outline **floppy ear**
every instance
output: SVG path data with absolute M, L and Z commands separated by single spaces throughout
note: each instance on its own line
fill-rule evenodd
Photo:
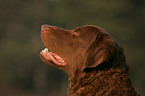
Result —
M 97 39 L 91 44 L 86 52 L 84 60 L 83 65 L 82 71 L 86 71 L 85 72 L 89 69 L 93 69 L 98 67 L 97 66 L 104 63 L 104 62 L 108 62 L 112 57 L 114 53 L 114 46 L 113 41 L 112 39 L 105 36 L 106 37 L 101 37 L 100 39 Z M 98 36 L 96 37 L 98 38 Z

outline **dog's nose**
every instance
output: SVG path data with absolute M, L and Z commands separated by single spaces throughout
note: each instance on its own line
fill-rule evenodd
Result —
M 45 24 L 41 26 L 41 32 L 51 32 L 52 30 L 51 26 L 47 24 Z

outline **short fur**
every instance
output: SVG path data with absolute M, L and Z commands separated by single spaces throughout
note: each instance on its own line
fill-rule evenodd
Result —
M 67 65 L 65 66 L 58 66 L 52 62 L 45 59 L 42 54 L 40 54 L 43 61 L 51 65 L 63 70 L 67 72 L 69 76 L 69 85 L 68 92 L 69 96 L 139 96 L 135 91 L 132 85 L 129 73 L 129 69 L 124 56 L 123 50 L 116 40 L 108 33 L 100 27 L 91 25 L 87 25 L 80 27 L 77 28 L 73 30 L 69 30 L 61 28 L 54 26 L 46 25 L 42 25 L 41 31 L 42 30 L 41 34 L 42 40 L 45 46 L 58 55 L 64 57 L 66 60 Z

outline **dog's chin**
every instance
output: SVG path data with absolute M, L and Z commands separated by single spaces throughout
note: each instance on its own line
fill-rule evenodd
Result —
M 46 48 L 40 52 L 41 59 L 46 63 L 48 64 L 52 63 L 57 66 L 66 66 L 67 64 L 65 58 L 61 57 L 58 55 L 52 52 L 51 52 Z

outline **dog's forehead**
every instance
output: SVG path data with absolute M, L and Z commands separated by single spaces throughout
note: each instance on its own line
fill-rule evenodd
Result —
M 101 28 L 97 26 L 91 25 L 86 25 L 79 27 L 75 29 L 74 30 L 74 31 L 79 32 L 83 33 L 81 34 L 94 33 L 100 33 L 101 31 L 101 34 L 104 30 Z

